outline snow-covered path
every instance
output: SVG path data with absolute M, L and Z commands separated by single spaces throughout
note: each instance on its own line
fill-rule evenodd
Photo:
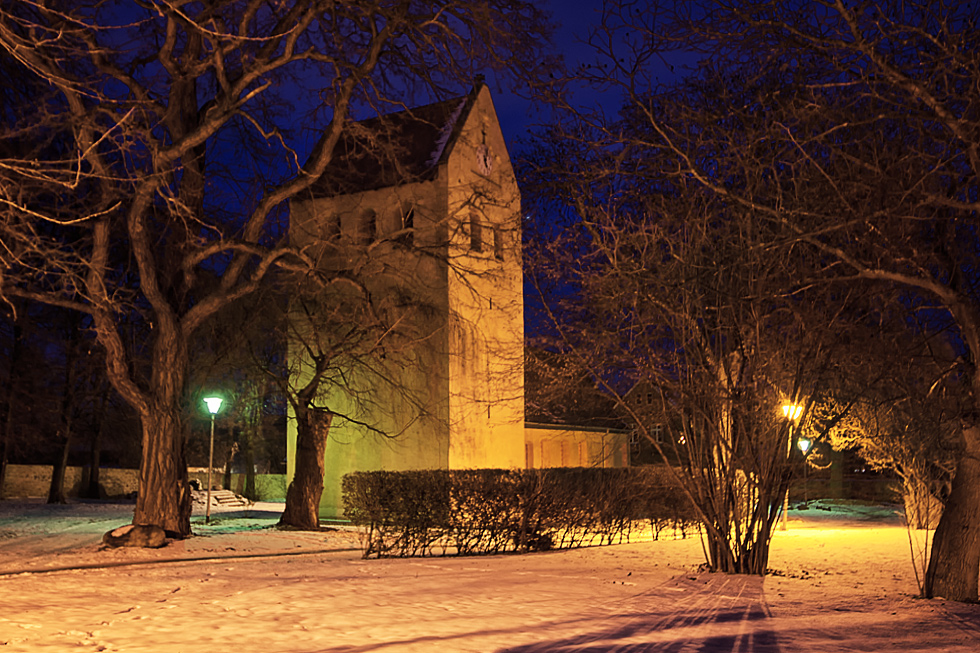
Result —
M 279 533 L 265 530 L 233 531 L 230 518 L 207 534 L 159 551 L 99 551 L 94 541 L 71 550 L 19 548 L 13 557 L 13 536 L 0 540 L 0 568 L 14 566 L 28 573 L 0 575 L 0 648 L 5 651 L 305 651 L 343 652 L 466 651 L 596 653 L 656 651 L 980 651 L 980 607 L 917 599 L 906 529 L 894 523 L 792 521 L 790 530 L 775 536 L 771 564 L 778 573 L 762 578 L 699 573 L 701 546 L 695 538 L 519 556 L 385 560 L 363 560 L 353 551 L 317 552 L 350 544 L 350 533 Z M 71 563 L 121 566 L 36 573 Z M 16 533 L 1 508 L 0 532 Z M 220 559 L 179 560 L 207 555 Z M 33 533 L 42 540 L 43 523 Z M 29 531 L 27 519 L 16 528 Z

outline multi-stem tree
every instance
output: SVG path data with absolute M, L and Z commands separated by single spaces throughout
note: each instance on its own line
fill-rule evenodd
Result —
M 2 296 L 21 296 L 90 313 L 112 384 L 140 415 L 142 427 L 141 483 L 133 522 L 159 525 L 178 538 L 189 534 L 191 504 L 186 475 L 182 406 L 189 364 L 188 339 L 221 308 L 253 291 L 271 268 L 284 260 L 299 266 L 309 263 L 282 241 L 286 203 L 321 177 L 343 132 L 362 109 L 375 113 L 402 106 L 414 95 L 440 97 L 465 86 L 483 68 L 503 69 L 537 61 L 547 24 L 533 3 L 521 0 L 431 1 L 386 0 L 358 2 L 245 0 L 202 3 L 29 0 L 0 7 L 0 47 L 14 60 L 18 73 L 43 82 L 40 92 L 2 130 L 6 147 L 0 177 Z M 119 325 L 135 318 L 150 326 L 148 343 L 127 343 Z M 145 367 L 134 363 L 134 346 L 148 351 Z
M 593 37 L 605 64 L 583 70 L 585 76 L 606 86 L 619 85 L 632 111 L 642 117 L 644 146 L 672 154 L 670 176 L 694 183 L 729 204 L 754 213 L 756 223 L 777 232 L 783 242 L 793 241 L 818 258 L 812 280 L 844 287 L 906 288 L 950 318 L 953 348 L 960 353 L 956 373 L 968 380 L 960 431 L 961 451 L 947 504 L 937 530 L 924 588 L 926 595 L 976 601 L 980 567 L 980 415 L 980 279 L 977 274 L 980 233 L 976 227 L 980 184 L 980 57 L 977 4 L 919 0 L 904 3 L 778 0 L 740 1 L 705 0 L 691 3 L 650 3 L 642 7 L 613 7 Z M 713 102 L 686 103 L 683 87 L 658 87 L 651 63 L 691 61 L 692 54 L 703 57 L 689 85 L 709 88 Z
M 781 237 L 742 206 L 727 204 L 696 184 L 670 177 L 671 157 L 587 126 L 571 132 L 556 126 L 530 166 L 524 185 L 537 200 L 536 220 L 526 231 L 529 273 L 540 293 L 534 318 L 543 347 L 563 356 L 615 400 L 667 462 L 678 464 L 677 475 L 699 512 L 707 534 L 709 564 L 718 571 L 765 574 L 770 538 L 788 487 L 802 456 L 796 446 L 811 407 L 834 389 L 840 371 L 835 359 L 842 353 L 837 331 L 812 328 L 817 315 L 830 317 L 842 330 L 863 330 L 857 297 L 842 298 L 798 280 L 798 271 L 813 262 L 800 259 L 797 249 L 759 246 Z M 642 138 L 643 126 L 626 113 L 616 132 Z M 780 409 L 787 404 L 802 405 L 803 414 L 787 420 Z M 848 310 L 835 307 L 839 298 Z

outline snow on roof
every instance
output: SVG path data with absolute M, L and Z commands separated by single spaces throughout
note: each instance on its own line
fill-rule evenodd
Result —
M 428 166 L 435 166 L 440 163 L 444 152 L 456 128 L 456 125 L 466 103 L 466 98 L 460 100 L 456 109 L 442 128 L 440 136 L 435 148 L 428 162 Z
M 445 160 L 459 134 L 465 116 L 472 106 L 482 85 L 478 84 L 468 95 L 415 108 L 379 116 L 350 125 L 335 146 L 332 159 L 324 173 L 312 186 L 311 191 L 314 197 L 329 197 L 373 190 L 433 179 L 439 167 Z

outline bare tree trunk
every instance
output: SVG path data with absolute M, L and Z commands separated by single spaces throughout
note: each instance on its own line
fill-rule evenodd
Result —
M 86 488 L 82 490 L 81 495 L 87 498 L 97 499 L 101 498 L 100 477 L 100 456 L 106 421 L 105 413 L 111 386 L 106 382 L 98 406 L 98 425 L 91 443 L 89 462 L 89 472 Z
M 943 597 L 950 600 L 968 602 L 976 602 L 978 598 L 978 581 L 980 577 L 980 520 L 976 519 L 980 511 L 980 425 L 974 424 L 962 429 L 966 447 L 954 475 L 951 492 L 933 538 L 933 545 L 925 580 L 924 594 L 928 597 Z
M 279 522 L 279 526 L 303 530 L 319 530 L 319 504 L 323 489 L 325 448 L 333 415 L 328 411 L 305 406 L 297 412 L 296 468 L 294 477 L 287 490 L 285 508 Z
M 72 417 L 75 401 L 77 370 L 78 361 L 77 356 L 79 344 L 76 340 L 79 336 L 76 326 L 79 316 L 74 315 L 69 318 L 68 325 L 68 334 L 65 363 L 64 386 L 60 410 L 61 432 L 64 438 L 64 442 L 61 454 L 53 465 L 47 500 L 47 504 L 63 504 L 68 502 L 64 488 L 64 482 L 69 459 L 71 446 L 73 442 L 73 421 Z
M 2 496 L 13 433 L 13 422 L 16 389 L 19 377 L 20 362 L 23 356 L 23 330 L 20 323 L 20 317 L 24 308 L 22 302 L 17 302 L 17 312 L 13 322 L 13 334 L 10 350 L 8 373 L 8 380 L 4 394 L 3 423 L 0 429 L 0 498 Z
M 69 459 L 71 445 L 73 440 L 71 426 L 71 419 L 69 418 L 66 425 L 65 432 L 65 439 L 61 454 L 53 466 L 52 473 L 47 500 L 47 504 L 63 504 L 67 503 L 67 498 L 64 487 L 65 477 Z
M 101 498 L 100 481 L 100 460 L 102 433 L 101 420 L 100 426 L 93 438 L 90 449 L 89 466 L 89 474 L 87 480 L 86 487 L 81 491 L 81 495 L 87 498 L 96 499 Z
M 227 453 L 225 463 L 223 474 L 222 487 L 225 490 L 233 490 L 232 485 L 232 470 L 233 460 L 238 450 L 238 446 L 237 442 L 232 442 Z
M 243 495 L 252 502 L 258 499 L 255 483 L 255 469 L 254 448 L 255 442 L 260 440 L 263 428 L 262 409 L 260 400 L 259 407 L 252 416 L 251 422 L 243 430 L 243 455 L 245 470 L 245 481 Z
M 128 377 L 120 355 L 109 367 L 109 378 L 117 389 L 139 412 L 142 433 L 138 496 L 132 524 L 160 526 L 171 538 L 185 538 L 191 534 L 190 521 L 192 499 L 188 479 L 186 455 L 186 437 L 182 401 L 189 361 L 185 329 L 171 313 L 161 310 L 157 312 L 156 337 L 152 347 L 151 376 L 147 391 L 139 391 Z M 109 337 L 105 339 L 112 344 L 113 325 L 109 324 L 104 327 Z
M 184 440 L 179 408 L 174 405 L 157 405 L 152 406 L 141 414 L 142 434 L 142 448 L 139 479 L 139 492 L 133 520 L 133 524 L 150 524 L 159 526 L 164 529 L 169 537 L 184 538 L 190 535 L 191 494 L 189 490 Z
M 2 429 L 0 433 L 0 462 L 0 498 L 2 498 L 6 472 L 9 456 L 10 443 L 12 439 L 12 435 L 13 401 L 12 403 L 13 390 L 9 389 L 6 410 L 3 412 L 5 417 Z
M 8 435 L 9 428 L 5 423 L 0 431 L 0 454 L 0 499 L 3 499 L 3 490 L 8 460 L 8 448 L 7 444 L 8 440 Z

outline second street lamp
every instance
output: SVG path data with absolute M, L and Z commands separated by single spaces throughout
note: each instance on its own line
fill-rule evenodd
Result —
M 804 469 L 804 500 L 803 507 L 808 509 L 808 468 L 809 464 L 807 459 L 807 455 L 813 443 L 807 438 L 800 438 L 798 441 L 798 446 L 803 455 Z
M 206 525 L 210 520 L 211 497 L 212 479 L 213 457 L 215 424 L 215 416 L 219 411 L 223 400 L 219 397 L 208 397 L 203 399 L 211 416 L 209 454 L 208 467 L 206 509 Z
M 787 464 L 791 458 L 792 452 L 793 426 L 802 414 L 804 406 L 797 404 L 786 404 L 781 407 L 784 416 L 789 422 L 789 430 Z M 784 497 L 782 516 L 781 530 L 788 530 L 789 493 L 789 487 L 787 487 Z

